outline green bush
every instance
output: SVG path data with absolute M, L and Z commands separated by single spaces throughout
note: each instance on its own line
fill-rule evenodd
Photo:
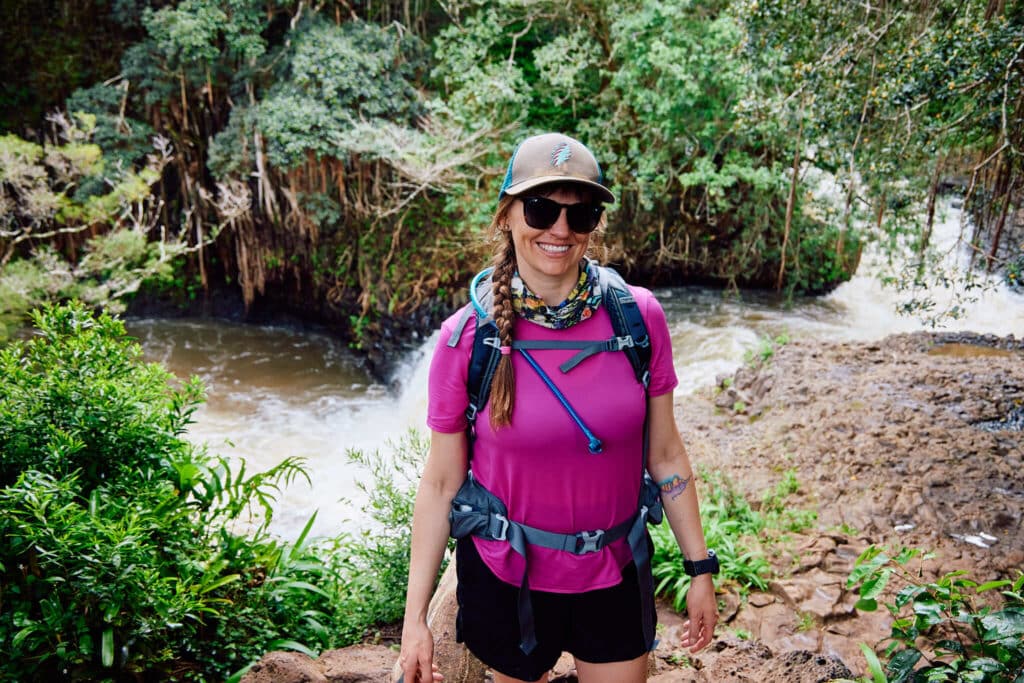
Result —
M 876 546 L 870 546 L 858 558 L 847 582 L 848 589 L 857 588 L 860 598 L 855 607 L 864 611 L 875 611 L 890 580 L 895 576 L 906 583 L 891 601 L 883 603 L 894 619 L 888 645 L 884 650 L 885 668 L 873 649 L 865 644 L 860 645 L 875 683 L 912 683 L 930 681 L 1007 683 L 1024 680 L 1024 574 L 1018 570 L 1016 580 L 998 580 L 980 584 L 970 579 L 965 571 L 950 572 L 932 582 L 922 582 L 919 574 L 909 571 L 905 565 L 923 553 L 919 550 L 901 549 L 894 558 Z M 984 594 L 1001 588 L 1002 600 L 984 603 Z
M 126 336 L 122 323 L 108 315 L 93 316 L 79 303 L 34 312 L 36 335 L 0 350 L 0 628 L 0 680 L 224 680 L 270 650 L 288 648 L 310 653 L 359 641 L 373 623 L 397 618 L 403 598 L 413 490 L 395 483 L 375 489 L 365 513 L 383 530 L 362 538 L 308 539 L 312 518 L 295 543 L 284 543 L 267 535 L 278 488 L 306 475 L 299 460 L 290 457 L 268 471 L 255 474 L 190 444 L 183 436 L 204 391 L 197 380 L 180 382 L 160 366 L 142 362 L 140 347 Z
M 428 438 L 411 428 L 402 438 L 388 442 L 386 451 L 349 451 L 349 462 L 366 468 L 370 475 L 369 483 L 360 482 L 358 486 L 367 497 L 358 534 L 347 538 L 343 552 L 335 555 L 339 575 L 346 577 L 343 607 L 348 620 L 345 626 L 357 641 L 376 625 L 400 620 L 404 614 L 406 584 L 408 576 L 413 507 L 416 490 L 429 446 Z

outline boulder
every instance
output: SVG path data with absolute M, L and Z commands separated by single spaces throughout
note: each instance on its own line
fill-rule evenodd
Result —
M 453 556 L 441 579 L 428 608 L 428 622 L 434 637 L 434 656 L 436 664 L 448 683 L 480 683 L 486 679 L 486 668 L 464 645 L 456 642 L 456 621 L 458 609 L 456 590 L 457 583 L 455 558 Z M 401 672 L 396 658 L 392 672 L 392 680 L 397 680 Z
M 376 645 L 362 645 L 326 651 L 315 661 L 303 653 L 278 651 L 265 654 L 241 679 L 241 683 L 383 683 L 389 680 L 390 663 L 394 658 L 394 651 L 386 646 Z

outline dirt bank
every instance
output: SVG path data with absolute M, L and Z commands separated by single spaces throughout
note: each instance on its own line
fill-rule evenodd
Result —
M 855 614 L 851 608 L 856 598 L 844 589 L 853 560 L 869 543 L 934 549 L 937 557 L 924 565 L 926 576 L 963 568 L 979 581 L 1009 576 L 1024 567 L 1024 469 L 1024 341 L 988 336 L 922 333 L 894 336 L 880 342 L 855 344 L 795 342 L 780 348 L 763 366 L 742 368 L 733 376 L 677 403 L 677 417 L 694 461 L 706 468 L 725 472 L 750 500 L 758 500 L 792 469 L 801 485 L 792 505 L 818 511 L 818 528 L 793 540 L 790 550 L 770 559 L 779 576 L 768 593 L 752 595 L 746 604 L 728 608 L 718 651 L 695 658 L 707 675 L 713 667 L 721 677 L 687 677 L 677 668 L 668 680 L 724 680 L 730 676 L 716 661 L 725 655 L 736 660 L 739 648 L 731 634 L 746 635 L 768 647 L 775 657 L 799 650 L 838 657 L 855 673 L 864 673 L 859 642 L 877 643 L 889 633 L 885 614 Z M 760 670 L 759 681 L 788 680 L 767 676 L 757 648 L 747 647 L 746 671 Z M 666 659 L 679 658 L 680 653 L 667 650 Z

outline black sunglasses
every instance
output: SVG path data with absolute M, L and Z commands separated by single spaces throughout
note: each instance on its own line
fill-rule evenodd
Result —
M 541 196 L 522 197 L 525 221 L 529 227 L 536 229 L 543 230 L 551 228 L 560 216 L 563 208 L 566 210 L 566 217 L 569 228 L 576 234 L 588 234 L 596 229 L 604 210 L 604 206 L 599 203 L 583 203 L 563 204 Z

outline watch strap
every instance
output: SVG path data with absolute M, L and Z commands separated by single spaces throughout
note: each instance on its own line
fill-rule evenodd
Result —
M 694 577 L 703 574 L 717 574 L 720 568 L 718 558 L 713 550 L 708 550 L 708 555 L 706 559 L 694 561 L 688 560 L 684 560 L 683 565 L 684 572 L 689 576 Z

